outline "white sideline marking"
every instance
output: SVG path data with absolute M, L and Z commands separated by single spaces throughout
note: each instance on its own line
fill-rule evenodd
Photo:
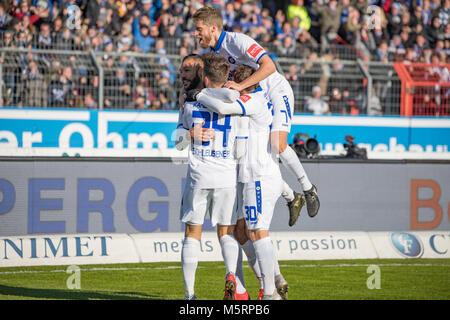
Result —
M 404 264 L 400 263 L 396 263 L 380 264 L 375 263 L 371 264 L 341 264 L 319 265 L 312 264 L 304 265 L 280 265 L 280 267 L 287 268 L 313 268 L 354 267 L 366 267 L 375 264 L 381 267 L 408 267 L 406 266 L 423 267 L 437 266 L 444 267 L 450 267 L 450 265 L 446 264 L 432 263 Z M 124 271 L 147 270 L 159 270 L 180 269 L 183 267 L 179 266 L 168 266 L 166 267 L 134 267 L 130 268 L 124 267 L 110 267 L 81 268 L 81 271 Z M 53 270 L 39 270 L 35 271 L 31 270 L 9 271 L 0 272 L 0 275 L 13 274 L 27 274 L 50 273 L 58 273 L 63 272 L 65 273 L 67 269 L 57 269 Z M 203 269 L 204 268 L 212 268 L 210 267 L 198 266 L 197 268 Z M 215 268 L 224 268 L 224 266 L 218 266 Z M 248 268 L 248 265 L 244 265 L 243 268 Z

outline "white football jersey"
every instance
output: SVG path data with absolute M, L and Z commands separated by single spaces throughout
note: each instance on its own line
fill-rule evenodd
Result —
M 198 124 L 204 123 L 203 128 L 211 128 L 215 130 L 215 136 L 213 140 L 206 142 L 199 142 L 191 140 L 188 155 L 188 171 L 187 175 L 191 183 L 193 188 L 222 188 L 233 187 L 236 185 L 237 169 L 237 162 L 234 153 L 236 135 L 239 125 L 239 116 L 223 115 L 210 111 L 204 106 L 197 102 L 185 102 L 182 126 L 187 130 Z
M 267 54 L 263 47 L 250 37 L 244 34 L 240 33 L 222 31 L 222 32 L 216 46 L 215 50 L 211 48 L 208 48 L 201 51 L 200 55 L 209 52 L 213 52 L 222 56 L 230 63 L 230 71 L 232 71 L 238 66 L 244 64 L 256 69 L 259 68 L 258 62 L 263 56 Z M 280 84 L 287 82 L 287 81 L 281 74 L 276 71 L 264 80 L 260 82 L 260 84 L 264 91 L 269 92 L 274 88 Z
M 270 141 L 270 134 L 272 119 L 272 105 L 266 93 L 260 87 L 249 94 L 245 94 L 239 97 L 237 101 L 241 107 L 244 116 L 248 117 L 248 133 L 247 148 L 245 156 L 239 159 L 239 176 L 238 181 L 244 183 L 253 182 L 259 180 L 264 176 L 281 175 L 278 162 L 275 153 L 271 152 Z

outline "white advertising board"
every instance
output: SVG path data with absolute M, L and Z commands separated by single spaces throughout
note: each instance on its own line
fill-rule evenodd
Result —
M 16 236 L 0 238 L 0 267 L 49 265 L 106 264 L 117 263 L 180 262 L 184 234 L 180 232 L 174 233 L 160 232 L 162 233 L 61 235 Z M 302 260 L 404 258 L 450 258 L 450 231 L 390 232 L 323 232 L 271 232 L 271 238 L 275 248 L 278 260 Z M 222 257 L 220 245 L 215 232 L 205 232 L 202 237 L 199 261 L 221 261 Z

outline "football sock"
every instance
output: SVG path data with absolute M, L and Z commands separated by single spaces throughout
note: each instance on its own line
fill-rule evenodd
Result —
M 304 169 L 297 155 L 293 149 L 288 145 L 287 148 L 280 154 L 280 158 L 283 164 L 287 167 L 294 173 L 302 187 L 303 191 L 311 190 L 312 185 L 308 178 Z
M 242 261 L 243 263 L 242 256 L 242 248 L 239 248 L 239 252 L 237 264 L 235 277 L 236 281 L 236 291 L 238 294 L 242 294 L 246 292 L 244 277 L 243 272 L 243 268 Z
M 226 270 L 226 274 L 231 273 L 235 274 L 236 270 L 239 252 L 239 245 L 236 239 L 231 235 L 225 234 L 227 235 L 222 236 L 219 241 L 221 246 L 223 259 L 225 264 Z
M 275 250 L 273 250 L 274 258 L 274 273 L 275 277 L 281 274 L 281 273 L 277 257 L 276 256 Z
M 274 269 L 274 248 L 269 236 L 253 242 L 258 263 L 260 267 L 263 283 L 264 295 L 269 295 L 273 294 L 276 288 L 275 286 Z
M 261 271 L 257 260 L 256 257 L 255 249 L 253 244 L 249 239 L 247 242 L 242 245 L 241 246 L 247 257 L 247 261 L 249 265 L 256 277 L 260 282 L 260 284 L 262 284 L 262 280 Z
M 294 198 L 295 198 L 293 189 L 283 180 L 282 189 L 282 195 L 284 199 L 288 202 L 290 202 L 294 200 Z
M 200 242 L 194 238 L 186 237 L 184 240 L 182 250 L 181 257 L 183 276 L 185 292 L 186 297 L 189 297 L 195 294 L 194 293 L 195 275 L 198 263 L 198 257 L 200 250 Z

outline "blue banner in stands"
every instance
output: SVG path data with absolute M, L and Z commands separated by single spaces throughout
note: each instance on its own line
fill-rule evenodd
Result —
M 73 155 L 77 153 L 82 156 L 173 156 L 175 134 L 179 112 L 149 111 L 113 111 L 22 108 L 2 108 L 0 112 L 0 156 L 60 156 L 64 154 Z M 385 116 L 318 116 L 297 114 L 292 119 L 292 128 L 287 141 L 292 144 L 295 134 L 302 133 L 317 139 L 321 148 L 321 155 L 336 155 L 344 153 L 345 135 L 353 135 L 355 143 L 366 148 L 370 156 L 385 158 L 411 151 L 410 154 L 447 157 L 450 141 L 450 118 L 401 117 Z

